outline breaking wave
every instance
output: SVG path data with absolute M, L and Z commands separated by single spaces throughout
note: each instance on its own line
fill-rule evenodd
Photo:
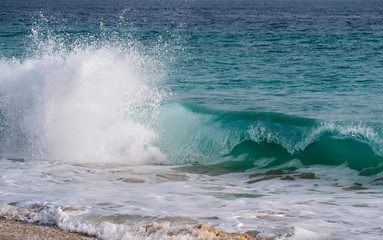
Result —
M 162 124 L 166 130 L 162 134 L 157 146 L 169 157 L 179 163 L 206 164 L 219 166 L 233 170 L 244 170 L 256 167 L 265 168 L 280 165 L 294 159 L 298 159 L 305 165 L 321 164 L 328 165 L 340 165 L 345 164 L 349 167 L 359 171 L 365 175 L 371 175 L 381 171 L 383 160 L 382 152 L 383 141 L 382 126 L 378 123 L 344 122 L 335 122 L 318 120 L 275 113 L 266 113 L 231 111 L 225 111 L 206 108 L 201 106 L 186 104 L 169 105 L 162 112 Z M 265 164 L 264 159 L 269 159 Z

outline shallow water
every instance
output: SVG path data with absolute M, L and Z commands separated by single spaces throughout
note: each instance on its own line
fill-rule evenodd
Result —
M 273 237 L 280 239 L 305 239 L 309 236 L 314 239 L 340 239 L 358 237 L 373 239 L 382 234 L 381 221 L 382 180 L 359 176 L 357 172 L 343 166 L 331 167 L 318 165 L 309 167 L 301 167 L 298 171 L 287 170 L 302 166 L 300 162 L 295 160 L 266 172 L 253 170 L 243 172 L 223 174 L 216 170 L 206 173 L 196 173 L 192 167 L 154 166 L 107 166 L 101 167 L 73 165 L 47 161 L 31 161 L 19 162 L 2 159 L 2 189 L 2 198 L 8 201 L 2 205 L 1 215 L 29 221 L 56 225 L 65 230 L 85 232 L 106 239 L 118 239 L 131 238 L 144 239 L 158 236 L 148 236 L 139 232 L 139 228 L 154 222 L 161 224 L 170 223 L 168 231 L 163 232 L 163 239 L 174 228 L 195 226 L 200 221 L 229 232 L 259 232 L 260 236 Z M 180 240 L 188 237 L 180 235 Z

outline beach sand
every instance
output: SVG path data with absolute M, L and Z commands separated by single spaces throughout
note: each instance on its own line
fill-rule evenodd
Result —
M 76 233 L 66 232 L 53 227 L 33 224 L 26 223 L 19 221 L 14 221 L 5 219 L 0 217 L 0 240 L 43 240 L 41 239 L 48 240 L 52 239 L 57 240 L 96 240 L 96 238 L 82 234 Z

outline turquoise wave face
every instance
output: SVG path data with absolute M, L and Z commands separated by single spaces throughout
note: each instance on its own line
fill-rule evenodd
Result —
M 223 173 L 248 170 L 253 168 L 268 169 L 284 164 L 292 160 L 297 159 L 305 166 L 318 164 L 323 165 L 344 165 L 359 172 L 363 175 L 372 175 L 381 171 L 383 162 L 382 151 L 382 126 L 376 123 L 332 122 L 292 116 L 276 113 L 241 112 L 217 110 L 189 104 L 175 104 L 166 106 L 159 117 L 163 131 L 157 145 L 170 159 L 174 159 L 178 163 L 189 163 L 201 165 L 200 169 L 194 166 L 194 170 L 208 172 L 211 168 L 216 174 L 218 168 Z
M 295 159 L 299 160 L 304 166 L 315 165 L 328 165 L 337 166 L 344 165 L 352 169 L 359 171 L 361 175 L 373 175 L 383 171 L 383 157 L 376 154 L 368 144 L 359 141 L 351 138 L 342 139 L 322 138 L 310 144 L 303 150 L 297 153 L 291 154 L 287 152 L 284 148 L 277 144 L 273 143 L 256 143 L 252 141 L 245 141 L 239 144 L 226 156 L 229 160 L 214 166 L 223 170 L 236 171 L 243 171 L 254 168 L 266 169 L 280 166 Z M 267 160 L 265 164 L 265 159 Z

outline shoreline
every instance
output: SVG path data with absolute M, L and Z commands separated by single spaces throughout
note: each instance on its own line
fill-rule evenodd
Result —
M 41 225 L 14 220 L 10 220 L 0 216 L 0 240 L 17 240 L 21 239 L 34 240 L 48 239 L 57 240 L 102 240 L 98 238 L 81 233 L 69 232 L 61 230 L 53 226 Z M 199 224 L 189 229 L 179 229 L 175 231 L 171 231 L 167 233 L 168 237 L 175 237 L 180 234 L 185 233 L 197 239 L 212 240 L 266 240 L 266 238 L 244 233 L 228 233 L 206 225 L 204 224 Z M 150 234 L 162 230 L 164 226 L 160 224 L 153 224 L 145 226 L 144 231 Z

